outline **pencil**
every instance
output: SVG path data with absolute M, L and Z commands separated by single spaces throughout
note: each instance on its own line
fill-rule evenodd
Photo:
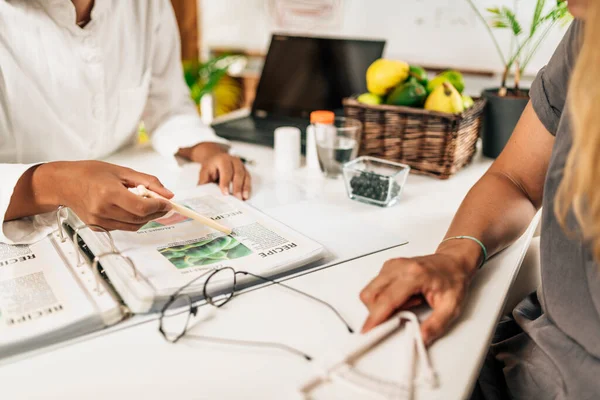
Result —
M 180 214 L 187 217 L 199 222 L 209 227 L 228 235 L 232 233 L 231 229 L 220 224 L 211 219 L 204 216 L 188 208 L 181 205 L 158 194 L 148 189 L 144 185 L 139 185 L 137 188 L 139 195 L 145 197 L 151 197 L 157 199 L 161 199 L 169 202 L 174 210 Z

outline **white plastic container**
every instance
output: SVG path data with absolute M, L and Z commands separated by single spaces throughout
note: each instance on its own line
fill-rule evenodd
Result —
M 301 151 L 301 130 L 295 127 L 280 127 L 275 130 L 274 135 L 275 164 L 276 172 L 279 173 L 292 171 L 300 167 Z

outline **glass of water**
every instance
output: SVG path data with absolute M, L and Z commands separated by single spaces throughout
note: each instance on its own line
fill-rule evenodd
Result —
M 344 164 L 356 158 L 359 148 L 359 144 L 362 128 L 361 122 L 355 119 L 343 117 L 336 117 L 332 124 L 324 124 L 318 123 L 314 125 L 315 133 L 315 138 L 319 163 L 321 169 L 325 176 L 329 178 L 338 178 L 342 173 Z

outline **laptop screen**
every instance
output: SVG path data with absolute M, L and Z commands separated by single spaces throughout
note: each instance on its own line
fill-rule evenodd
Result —
M 272 36 L 271 42 L 265 62 L 253 106 L 253 114 L 260 117 L 269 116 L 294 117 L 308 118 L 311 111 L 318 109 L 337 111 L 342 109 L 342 99 L 349 96 L 366 92 L 365 73 L 371 63 L 382 56 L 385 41 L 350 40 L 340 39 L 290 36 L 277 34 Z

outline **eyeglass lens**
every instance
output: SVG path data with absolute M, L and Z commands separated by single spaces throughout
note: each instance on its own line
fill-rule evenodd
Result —
M 163 310 L 160 320 L 160 329 L 166 339 L 171 342 L 175 342 L 185 334 L 191 314 L 192 303 L 190 297 L 186 295 L 179 295 L 167 304 Z
M 234 294 L 236 289 L 236 274 L 233 268 L 228 267 L 216 270 L 209 275 L 205 282 L 203 291 L 204 297 L 208 303 L 216 307 L 220 307 L 230 301 Z

